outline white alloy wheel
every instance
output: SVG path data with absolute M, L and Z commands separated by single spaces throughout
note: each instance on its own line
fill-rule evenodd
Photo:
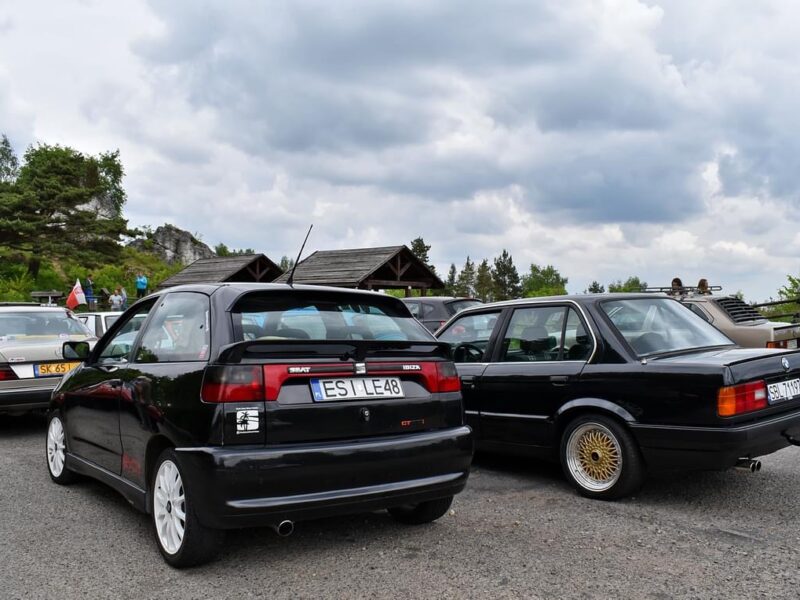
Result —
M 65 435 L 63 425 L 59 417 L 53 417 L 50 421 L 47 436 L 47 457 L 48 465 L 51 475 L 55 478 L 60 477 L 64 469 L 65 459 Z
M 157 536 L 162 547 L 168 554 L 176 554 L 181 548 L 184 537 L 186 525 L 186 508 L 184 487 L 179 470 L 175 463 L 170 460 L 164 460 L 159 467 L 155 480 L 153 506 L 154 516 Z

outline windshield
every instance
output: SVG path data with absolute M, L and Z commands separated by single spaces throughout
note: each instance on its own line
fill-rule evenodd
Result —
M 4 313 L 0 314 L 0 339 L 19 339 L 39 337 L 46 337 L 91 336 L 92 334 L 84 324 L 72 315 L 65 312 L 53 311 L 41 311 L 37 312 L 24 312 Z
M 605 301 L 600 304 L 614 326 L 625 339 L 637 355 L 640 356 L 698 348 L 734 344 L 731 340 L 711 325 L 675 300 L 655 297 Z
M 233 309 L 234 321 L 239 323 L 239 340 L 273 339 L 348 340 L 432 341 L 431 334 L 417 321 L 411 317 L 400 302 L 392 298 L 373 297 L 356 295 L 297 291 L 291 295 L 261 294 L 247 294 Z

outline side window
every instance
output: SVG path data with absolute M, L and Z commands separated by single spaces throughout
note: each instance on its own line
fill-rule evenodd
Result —
M 412 316 L 416 318 L 420 318 L 420 304 L 417 302 L 407 302 L 406 305 L 410 312 Z
M 138 306 L 134 312 L 126 317 L 126 321 L 122 325 L 116 332 L 111 339 L 107 341 L 98 354 L 98 362 L 102 363 L 119 362 L 127 362 L 131 360 L 130 353 L 139 331 L 154 303 L 151 301 Z
M 136 357 L 136 363 L 206 361 L 209 353 L 209 327 L 210 321 L 208 297 L 200 293 L 182 292 L 167 295 L 156 307 L 154 314 L 143 334 L 142 341 Z
M 422 317 L 423 319 L 432 315 L 436 310 L 436 306 L 432 304 L 428 303 L 422 303 Z
M 710 323 L 711 321 L 710 317 L 706 314 L 704 310 L 697 305 L 693 303 L 689 303 L 685 305 L 693 312 L 699 316 L 705 321 Z
M 508 362 L 532 362 L 561 360 L 562 356 L 564 326 L 567 309 L 563 306 L 543 306 L 516 309 L 513 314 L 503 341 L 503 350 L 501 360 Z
M 570 308 L 568 314 L 563 345 L 564 349 L 562 360 L 581 361 L 585 361 L 589 359 L 593 350 L 593 341 L 583 322 L 575 309 Z
M 492 312 L 473 315 L 466 315 L 456 320 L 444 331 L 438 337 L 439 341 L 446 342 L 451 345 L 451 354 L 454 362 L 483 362 L 487 359 L 485 355 L 489 341 L 498 321 L 499 312 Z

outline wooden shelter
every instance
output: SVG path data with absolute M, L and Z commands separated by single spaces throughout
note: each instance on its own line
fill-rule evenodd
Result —
M 283 272 L 280 267 L 263 254 L 252 254 L 200 259 L 195 261 L 176 274 L 163 281 L 157 288 L 161 289 L 186 284 L 232 282 L 272 282 Z
M 385 247 L 320 251 L 315 252 L 298 264 L 294 276 L 294 283 L 310 284 L 362 289 L 403 289 L 409 296 L 412 289 L 420 290 L 423 296 L 430 289 L 439 289 L 444 287 L 443 283 L 429 267 L 413 254 L 406 245 Z M 288 281 L 288 272 L 275 279 L 277 283 Z

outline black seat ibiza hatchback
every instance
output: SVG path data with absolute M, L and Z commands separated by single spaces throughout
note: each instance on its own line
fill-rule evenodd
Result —
M 197 564 L 212 558 L 225 528 L 269 525 L 285 536 L 297 520 L 386 508 L 400 523 L 427 523 L 442 516 L 466 483 L 473 445 L 471 432 L 464 422 L 459 380 L 446 345 L 435 341 L 397 299 L 375 293 L 316 287 L 263 284 L 223 284 L 175 287 L 137 302 L 116 322 L 91 352 L 85 342 L 65 342 L 65 357 L 84 360 L 59 385 L 52 398 L 46 442 L 48 471 L 55 482 L 64 485 L 81 473 L 110 484 L 139 509 L 151 515 L 158 547 L 167 562 L 175 567 Z

